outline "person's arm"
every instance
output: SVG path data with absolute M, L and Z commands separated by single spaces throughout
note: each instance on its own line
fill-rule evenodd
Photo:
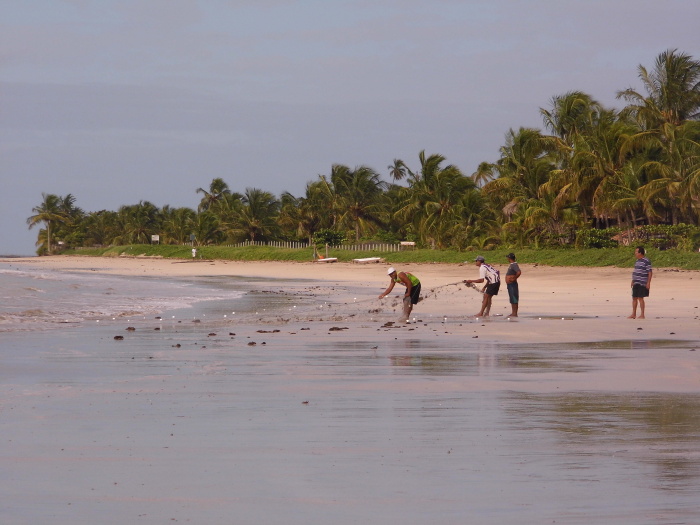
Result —
M 653 275 L 653 271 L 650 269 L 648 273 L 648 276 L 646 286 L 647 289 L 650 289 L 650 287 Z
M 515 272 L 513 273 L 506 273 L 505 280 L 507 284 L 509 284 L 516 283 L 522 272 L 521 271 L 519 267 L 520 266 L 514 265 L 516 266 L 510 266 L 508 270 L 508 272 Z
M 379 299 L 383 298 L 390 293 L 393 289 L 395 285 L 395 283 L 393 279 L 392 278 L 390 284 L 388 287 L 383 293 L 378 296 Z
M 479 267 L 479 279 L 473 280 L 469 280 L 463 281 L 467 284 L 476 283 L 480 283 L 484 282 L 486 286 L 488 283 L 485 278 L 486 274 L 486 270 L 484 266 L 482 265 L 480 266 Z

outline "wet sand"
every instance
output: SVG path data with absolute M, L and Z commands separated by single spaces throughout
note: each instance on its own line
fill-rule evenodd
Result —
M 3 496 L 0 511 L 1 523 L 298 523 L 663 524 L 700 522 L 697 495 L 700 485 L 700 321 L 696 291 L 700 273 L 656 270 L 645 320 L 630 320 L 629 270 L 523 267 L 521 317 L 510 320 L 505 289 L 495 299 L 490 319 L 474 319 L 481 296 L 454 282 L 478 275 L 472 265 L 404 265 L 422 279 L 425 299 L 416 306 L 412 324 L 398 325 L 398 298 L 374 299 L 388 284 L 384 265 L 174 262 L 168 260 L 68 258 L 54 257 L 29 262 L 72 271 L 112 272 L 127 275 L 233 275 L 250 278 L 258 290 L 258 311 L 229 313 L 222 304 L 200 305 L 192 314 L 108 322 L 46 333 L 2 333 Z

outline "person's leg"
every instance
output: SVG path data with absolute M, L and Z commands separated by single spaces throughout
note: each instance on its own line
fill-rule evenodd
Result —
M 476 315 L 478 317 L 484 316 L 484 312 L 486 311 L 488 304 L 489 295 L 484 293 L 483 296 L 482 302 L 481 309 Z
M 400 318 L 400 322 L 404 322 L 408 321 L 412 309 L 411 298 L 409 297 L 404 297 L 403 302 L 402 317 Z
M 636 317 L 636 313 L 637 309 L 638 299 L 637 297 L 633 297 L 632 302 L 632 314 L 627 318 L 631 319 L 635 319 Z
M 488 285 L 486 292 L 486 295 L 488 295 L 487 304 L 487 308 L 484 314 L 486 316 L 490 315 L 490 311 L 492 304 L 493 297 L 498 294 L 500 286 L 500 282 L 499 282 Z
M 420 294 L 421 289 L 421 285 L 419 282 L 417 285 L 413 286 L 411 292 L 410 296 L 403 299 L 404 303 L 404 317 L 403 321 L 408 322 L 414 305 L 418 303 L 421 299 Z
M 640 309 L 640 314 L 638 318 L 641 319 L 645 319 L 645 301 L 643 297 L 638 298 L 638 302 Z
M 518 313 L 518 306 L 519 296 L 517 283 L 508 283 L 507 288 L 509 296 L 509 301 L 511 305 L 511 317 L 517 317 Z
M 493 296 L 489 294 L 485 294 L 485 299 L 486 306 L 483 315 L 485 316 L 489 316 L 490 314 L 490 310 Z

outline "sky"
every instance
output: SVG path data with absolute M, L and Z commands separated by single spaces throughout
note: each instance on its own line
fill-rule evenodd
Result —
M 622 108 L 616 92 L 631 87 L 644 93 L 638 78 L 639 65 L 652 69 L 657 55 L 672 48 L 700 59 L 700 3 L 696 0 L 167 0 L 0 0 L 0 255 L 33 255 L 39 227 L 29 230 L 26 221 L 45 193 L 76 196 L 76 205 L 86 211 L 113 210 L 139 202 L 196 208 L 201 197 L 196 188 L 208 188 L 213 178 L 224 178 L 233 192 L 255 187 L 279 195 L 286 191 L 301 197 L 308 183 L 330 173 L 332 165 L 370 166 L 389 182 L 388 167 L 396 158 L 417 169 L 420 151 L 443 156 L 468 176 L 482 161 L 495 162 L 508 130 L 529 127 L 544 129 L 539 109 L 551 107 L 551 98 L 573 90 L 584 91 L 609 108 Z

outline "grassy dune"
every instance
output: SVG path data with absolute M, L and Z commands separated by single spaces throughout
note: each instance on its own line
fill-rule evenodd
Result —
M 595 249 L 514 249 L 519 263 L 556 266 L 621 267 L 632 267 L 634 262 L 634 248 L 621 248 Z M 466 252 L 431 250 L 408 250 L 400 252 L 358 251 L 335 250 L 330 247 L 329 256 L 335 257 L 340 261 L 349 262 L 356 258 L 381 257 L 392 263 L 457 263 L 473 260 L 478 252 Z M 236 248 L 232 247 L 205 246 L 198 248 L 197 258 L 245 261 L 273 260 L 278 261 L 311 261 L 313 257 L 312 249 L 294 249 L 254 246 Z M 192 257 L 191 248 L 186 246 L 154 245 L 130 245 L 105 248 L 83 249 L 64 252 L 68 254 L 98 256 L 152 256 L 187 259 Z M 700 270 L 700 253 L 674 250 L 660 250 L 649 249 L 647 253 L 655 268 L 675 268 L 689 270 Z M 506 264 L 505 254 L 511 251 L 508 247 L 496 250 L 480 252 L 487 261 L 498 265 Z

